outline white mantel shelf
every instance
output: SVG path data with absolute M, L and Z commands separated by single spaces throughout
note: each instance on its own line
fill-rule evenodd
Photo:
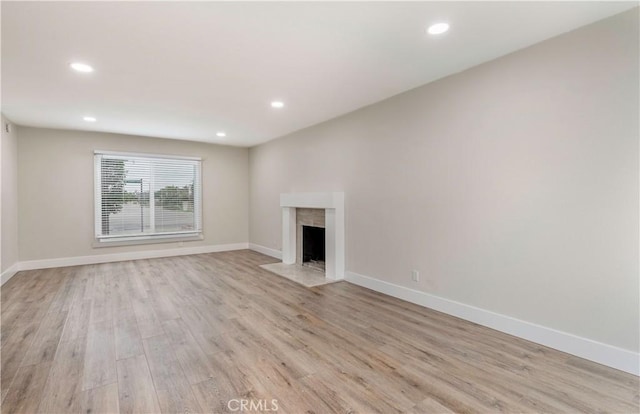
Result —
M 331 192 L 329 193 L 285 193 L 280 195 L 280 206 L 283 207 L 308 208 L 333 209 L 338 208 L 344 208 L 344 193 L 340 192 Z
M 280 204 L 282 211 L 283 238 L 282 243 L 282 263 L 287 264 L 295 264 L 296 256 L 296 208 L 316 208 L 325 210 L 325 250 L 326 278 L 333 280 L 344 280 L 345 264 L 345 236 L 344 213 L 344 192 L 328 192 L 326 193 L 283 193 L 280 197 Z

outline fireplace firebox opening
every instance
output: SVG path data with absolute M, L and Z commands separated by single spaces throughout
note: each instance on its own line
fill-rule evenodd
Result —
M 303 237 L 302 244 L 302 265 L 318 269 L 324 271 L 325 267 L 325 228 L 316 227 L 303 225 L 302 228 Z

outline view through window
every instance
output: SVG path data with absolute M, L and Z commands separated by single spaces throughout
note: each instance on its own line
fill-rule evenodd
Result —
M 200 159 L 191 158 L 133 155 L 102 152 L 96 152 L 95 157 L 95 195 L 96 199 L 95 222 L 96 239 L 103 241 L 138 238 L 193 236 L 201 233 L 201 196 Z

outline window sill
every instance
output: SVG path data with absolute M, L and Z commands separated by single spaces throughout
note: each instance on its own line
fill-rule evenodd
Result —
M 191 234 L 183 236 L 155 236 L 131 238 L 120 238 L 100 240 L 95 240 L 92 244 L 92 248 L 114 247 L 121 246 L 142 245 L 151 244 L 170 243 L 190 241 L 200 241 L 205 239 L 201 232 L 200 234 Z

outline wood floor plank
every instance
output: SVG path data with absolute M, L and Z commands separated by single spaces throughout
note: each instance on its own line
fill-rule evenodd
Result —
M 334 381 L 327 383 L 317 375 L 313 374 L 301 379 L 300 382 L 305 385 L 309 393 L 315 394 L 328 408 L 327 412 L 338 413 L 353 413 L 357 412 L 353 404 L 345 400 L 342 396 L 342 388 L 338 382 Z
M 171 342 L 181 366 L 190 384 L 198 383 L 206 380 L 212 377 L 215 372 L 208 356 L 202 350 L 190 332 L 188 326 L 180 319 L 166 321 L 162 324 Z
M 251 329 L 239 329 L 227 335 L 227 342 L 232 353 L 237 354 L 243 353 L 249 361 L 255 362 L 264 359 L 268 359 L 275 362 L 277 365 L 282 367 L 291 378 L 296 379 L 301 378 L 314 372 L 314 369 L 296 359 L 291 357 L 291 353 L 275 341 L 270 341 L 268 337 L 263 336 L 264 329 L 257 330 Z
M 432 413 L 449 414 L 453 414 L 454 412 L 442 405 L 436 401 L 430 398 L 426 398 L 426 399 L 417 404 L 405 413 L 408 414 L 417 414 Z
M 160 407 L 157 398 L 151 375 L 144 355 L 139 355 L 134 357 L 117 361 L 119 407 L 120 413 L 126 414 L 149 413 L 156 413 L 160 412 Z
M 37 307 L 33 307 L 31 303 L 24 300 L 20 297 L 11 300 L 3 299 L 2 322 L 2 326 L 5 331 L 11 331 L 17 327 L 20 328 L 26 322 L 33 318 L 37 311 Z
M 67 268 L 54 269 L 57 273 L 57 275 L 53 275 L 61 278 L 60 287 L 53 298 L 50 306 L 48 312 L 69 312 L 71 303 L 73 297 L 71 293 L 73 288 L 74 280 L 76 276 L 76 272 L 73 267 L 65 267 Z
M 75 412 L 79 410 L 79 394 L 81 390 L 82 382 L 82 376 L 86 346 L 86 338 L 82 337 L 71 341 L 66 341 L 60 343 L 53 361 L 39 407 L 39 411 L 45 413 L 58 413 Z
M 25 321 L 23 326 L 16 326 L 14 330 L 3 329 L 2 334 L 2 338 L 3 342 L 1 350 L 1 355 L 0 382 L 2 398 L 4 399 L 25 355 L 24 350 L 30 346 L 37 331 L 38 327 L 37 321 L 33 320 L 29 322 Z
M 0 408 L 0 411 L 5 414 L 14 413 L 33 413 L 37 412 L 43 393 L 50 370 L 51 362 L 43 362 L 45 363 L 31 365 L 20 367 L 11 385 L 11 387 Z
M 38 364 L 43 362 L 52 361 L 57 349 L 67 317 L 67 311 L 56 311 L 47 313 L 41 323 L 39 328 L 26 352 L 21 364 L 22 366 Z
M 192 386 L 192 390 L 204 412 L 211 413 L 220 413 L 228 411 L 228 402 L 236 397 L 226 397 L 229 395 L 224 390 L 221 392 L 215 380 L 212 378 Z
M 79 339 L 86 338 L 89 326 L 92 306 L 92 301 L 82 299 L 72 304 L 62 333 L 61 341 L 66 342 L 73 341 Z
M 147 298 L 136 298 L 132 300 L 133 310 L 141 337 L 144 338 L 162 334 L 164 333 L 162 325 L 151 304 L 151 299 Z
M 124 359 L 139 355 L 143 353 L 143 346 L 136 319 L 131 309 L 119 309 L 116 313 L 114 325 L 115 334 L 116 360 Z
M 112 297 L 114 293 L 110 288 L 106 280 L 110 276 L 98 273 L 92 278 L 93 282 L 92 305 L 90 323 L 105 322 L 111 322 L 113 319 L 113 314 L 114 310 L 112 304 Z
M 79 398 L 80 412 L 88 414 L 115 414 L 119 413 L 118 384 L 114 382 L 114 383 L 83 391 Z
M 60 320 L 55 318 L 49 319 L 45 318 L 48 310 L 62 283 L 62 279 L 52 274 L 52 270 L 48 269 L 28 273 L 29 277 L 24 282 L 28 286 L 24 289 L 14 289 L 19 299 L 13 300 L 4 292 L 4 300 L 10 302 L 2 314 L 1 335 L 0 343 L 2 356 L 0 364 L 0 379 L 1 397 L 4 399 L 15 376 L 25 357 L 26 352 L 37 339 L 36 348 L 29 357 L 34 361 L 38 360 L 39 352 L 52 352 L 56 349 L 45 350 L 50 342 L 47 334 L 57 328 L 48 326 L 49 321 L 54 323 Z M 34 298 L 28 295 L 30 289 L 34 289 Z M 43 325 L 43 319 L 47 320 Z
M 144 299 L 148 297 L 147 289 L 143 281 L 144 275 L 148 272 L 149 266 L 149 260 L 140 260 L 131 262 L 131 270 L 127 273 L 128 283 L 130 290 L 130 299 Z
M 82 390 L 86 390 L 117 382 L 116 364 L 116 354 L 114 329 L 111 321 L 107 320 L 90 324 L 89 328 L 85 355 L 83 381 Z
M 402 413 L 401 409 L 392 405 L 375 391 L 378 391 L 367 385 L 365 378 L 355 375 L 351 375 L 346 372 L 339 376 L 336 376 L 336 370 L 326 370 L 312 374 L 324 383 L 329 385 L 334 391 L 339 393 L 341 399 L 345 400 L 349 406 L 353 407 L 356 412 L 389 414 L 394 413 Z
M 174 319 L 178 319 L 180 315 L 172 300 L 172 289 L 165 285 L 157 285 L 153 287 L 151 295 L 151 304 L 160 322 Z
M 117 276 L 108 279 L 107 288 L 107 292 L 110 293 L 109 298 L 109 302 L 114 313 L 124 309 L 130 309 L 132 306 L 132 298 L 133 296 L 131 282 L 128 273 L 131 269 L 135 269 L 131 262 L 123 262 L 118 264 L 122 266 Z
M 158 335 L 144 340 L 144 347 L 153 380 L 158 398 L 160 409 L 163 413 L 191 413 L 202 412 L 202 409 L 194 395 L 190 385 L 186 378 L 170 342 L 166 335 Z
M 212 360 L 215 374 L 211 378 L 191 386 L 202 408 L 207 412 L 229 412 L 228 405 L 230 400 L 235 399 L 237 400 L 266 395 L 264 389 L 256 377 L 253 369 L 239 361 L 235 356 L 230 356 L 224 353 L 218 353 Z
M 285 412 L 300 413 L 312 411 L 323 412 L 327 412 L 331 409 L 330 405 L 313 393 L 309 392 L 304 383 L 297 381 L 293 381 L 286 371 L 284 366 L 276 362 L 269 359 L 261 359 L 254 362 L 251 366 L 252 371 L 264 390 L 258 399 L 270 403 L 275 400 L 279 408 Z

